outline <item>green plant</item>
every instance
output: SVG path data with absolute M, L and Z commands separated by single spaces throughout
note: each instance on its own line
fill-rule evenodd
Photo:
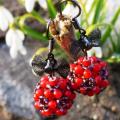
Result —
M 113 16 L 111 16 L 111 20 L 108 24 L 108 22 L 106 19 L 107 11 L 106 6 L 107 0 L 92 0 L 90 5 L 89 6 L 89 10 L 87 10 L 87 5 L 89 1 L 87 0 L 77 0 L 79 3 L 83 11 L 81 16 L 79 20 L 80 21 L 80 25 L 85 29 L 86 29 L 88 35 L 92 30 L 93 30 L 96 28 L 100 28 L 102 32 L 101 46 L 104 47 L 109 40 L 109 45 L 110 43 L 112 47 L 112 51 L 110 47 L 111 53 L 106 56 L 103 56 L 103 58 L 109 61 L 113 55 L 115 55 L 114 57 L 118 59 L 120 57 L 118 57 L 120 53 L 120 43 L 119 39 L 120 37 L 119 33 L 115 31 L 115 26 L 120 14 L 120 7 L 118 7 L 117 12 L 116 10 Z M 38 22 L 44 26 L 46 26 L 47 23 L 45 18 L 41 15 L 40 11 L 31 10 L 33 12 L 25 13 L 23 15 L 15 17 L 13 22 L 9 25 L 9 28 L 18 28 L 28 36 L 32 37 L 34 39 L 45 42 L 45 41 L 49 40 L 48 39 L 46 35 L 44 30 L 44 32 L 40 32 L 32 28 L 26 24 L 26 20 L 31 19 L 33 19 Z M 53 0 L 46 0 L 47 9 L 43 9 L 44 12 L 48 11 L 48 15 L 47 19 L 52 18 L 50 19 L 54 19 L 57 13 L 57 10 L 56 5 L 55 5 Z M 59 52 L 57 49 L 55 52 L 55 54 L 60 56 L 65 57 L 65 55 L 63 51 L 57 46 L 56 47 L 58 50 L 59 48 Z M 18 0 L 21 5 L 24 5 L 25 1 L 28 1 L 26 0 Z M 113 41 L 114 36 L 118 36 L 116 38 L 117 44 Z M 39 2 L 39 0 L 36 0 L 36 2 Z M 112 36 L 112 33 L 116 33 L 114 34 Z M 116 60 L 119 61 L 120 61 L 120 60 Z M 63 8 L 64 10 L 64 7 Z
M 106 6 L 107 0 L 93 0 L 93 1 L 88 12 L 87 13 L 86 6 L 86 2 L 88 2 L 87 0 L 83 2 L 82 0 L 77 0 L 79 1 L 81 5 L 83 10 L 83 14 L 81 18 L 81 24 L 87 28 L 87 33 L 89 33 L 94 29 L 98 27 L 103 31 L 102 34 L 101 42 L 101 46 L 106 46 L 106 47 L 110 46 L 108 45 L 109 43 L 111 47 L 112 46 L 113 47 L 108 49 L 112 52 L 109 54 L 106 55 L 108 56 L 104 56 L 104 60 L 105 59 L 109 62 L 119 62 L 120 60 L 120 39 L 119 41 L 120 37 L 120 34 L 115 30 L 115 26 L 119 18 L 120 14 L 120 5 L 117 10 L 117 12 L 116 10 L 113 16 L 111 16 L 111 21 L 109 22 L 108 23 L 106 19 L 107 11 Z M 107 45 L 106 42 L 108 43 Z M 115 37 L 116 36 L 118 37 Z

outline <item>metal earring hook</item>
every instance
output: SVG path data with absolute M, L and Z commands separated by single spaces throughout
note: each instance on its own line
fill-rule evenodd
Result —
M 62 12 L 61 5 L 66 2 L 71 2 L 73 5 L 78 7 L 79 11 L 77 15 L 72 19 L 74 19 L 80 16 L 81 14 L 81 8 L 79 4 L 74 0 L 63 0 L 57 3 L 57 7 L 59 8 L 59 12 L 62 17 Z

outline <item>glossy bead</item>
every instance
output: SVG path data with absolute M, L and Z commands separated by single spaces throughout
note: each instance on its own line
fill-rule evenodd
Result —
M 55 89 L 53 95 L 54 93 L 55 98 L 60 99 L 62 97 L 62 93 L 59 89 Z
M 93 75 L 92 74 L 90 70 L 85 70 L 84 73 L 84 78 L 88 79 L 89 78 Z
M 79 86 L 83 83 L 83 79 L 81 78 L 76 78 L 75 80 L 76 84 L 80 85 Z
M 40 110 L 41 109 L 40 102 L 38 100 L 37 103 L 36 101 L 34 105 L 37 110 Z
M 83 59 L 82 65 L 86 67 L 90 66 L 91 64 L 90 60 L 85 59 L 84 61 Z
M 78 64 L 75 68 L 75 74 L 79 74 L 82 75 L 84 71 L 84 69 L 80 66 Z
M 38 97 L 43 95 L 43 90 L 41 89 L 37 89 L 39 90 L 36 90 L 35 94 L 36 92 L 36 96 L 38 96 Z
M 95 64 L 93 69 L 95 72 L 99 72 L 101 68 L 101 65 L 99 64 Z
M 52 96 L 52 92 L 48 89 L 44 91 L 44 95 L 46 98 L 50 98 Z
M 48 103 L 49 108 L 54 109 L 58 106 L 57 105 L 56 101 L 53 101 L 53 100 Z
M 51 111 L 48 109 L 46 110 L 42 110 L 41 113 L 42 115 L 47 117 L 51 115 Z

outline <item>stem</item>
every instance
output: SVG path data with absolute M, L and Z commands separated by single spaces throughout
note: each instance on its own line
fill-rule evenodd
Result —
M 31 12 L 33 13 L 28 13 L 20 17 L 19 20 L 22 21 L 20 20 L 24 21 L 29 18 L 33 18 L 37 20 L 39 22 L 44 25 L 46 25 L 46 21 L 35 11 Z
M 47 38 L 45 35 L 42 35 L 44 34 L 37 31 L 36 30 L 29 27 L 30 26 L 25 25 L 25 20 L 29 18 L 33 18 L 40 22 L 41 23 L 45 25 L 46 25 L 46 23 L 44 19 L 39 16 L 39 14 L 34 11 L 32 13 L 28 13 L 20 17 L 16 18 L 16 22 L 15 20 L 17 26 L 19 26 L 22 31 L 27 35 L 33 37 L 31 38 L 35 38 L 35 39 L 44 41 L 48 39 Z
M 45 19 L 43 19 L 40 15 L 40 14 L 35 11 L 31 11 L 33 12 L 31 13 L 33 17 L 41 23 L 41 24 L 46 25 L 46 23 Z

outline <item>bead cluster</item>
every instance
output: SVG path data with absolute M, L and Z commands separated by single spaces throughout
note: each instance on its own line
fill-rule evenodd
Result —
M 75 91 L 84 95 L 92 96 L 96 94 L 98 94 L 103 90 L 109 85 L 108 78 L 108 76 L 107 63 L 98 58 L 94 57 L 80 57 L 77 61 L 72 64 L 70 64 L 70 70 L 69 74 L 66 79 L 61 77 L 56 77 L 54 73 L 54 75 L 49 75 L 49 74 L 42 77 L 36 87 L 34 94 L 34 101 L 35 101 L 34 105 L 35 107 L 40 113 L 41 114 L 46 117 L 53 116 L 60 116 L 65 115 L 70 108 L 71 108 L 73 103 L 76 96 Z
M 74 90 L 81 93 L 82 94 L 90 96 L 92 96 L 96 94 L 98 94 L 105 88 L 109 85 L 108 78 L 107 63 L 98 58 L 94 57 L 90 57 L 88 58 L 84 57 L 80 57 L 75 63 L 71 64 L 70 65 L 70 73 L 68 77 L 68 78 L 71 82 L 71 85 Z
M 76 96 L 77 95 L 73 92 L 71 90 L 69 86 L 69 81 L 66 79 L 59 77 L 53 77 L 55 76 L 50 77 L 48 74 L 47 76 L 43 76 L 40 80 L 40 81 L 37 85 L 35 90 L 34 97 L 35 104 L 34 105 L 37 110 L 40 110 L 40 112 L 42 115 L 48 117 L 46 116 L 51 116 L 55 115 L 59 116 L 64 115 L 68 112 L 66 111 L 71 108 L 73 103 L 73 101 Z

